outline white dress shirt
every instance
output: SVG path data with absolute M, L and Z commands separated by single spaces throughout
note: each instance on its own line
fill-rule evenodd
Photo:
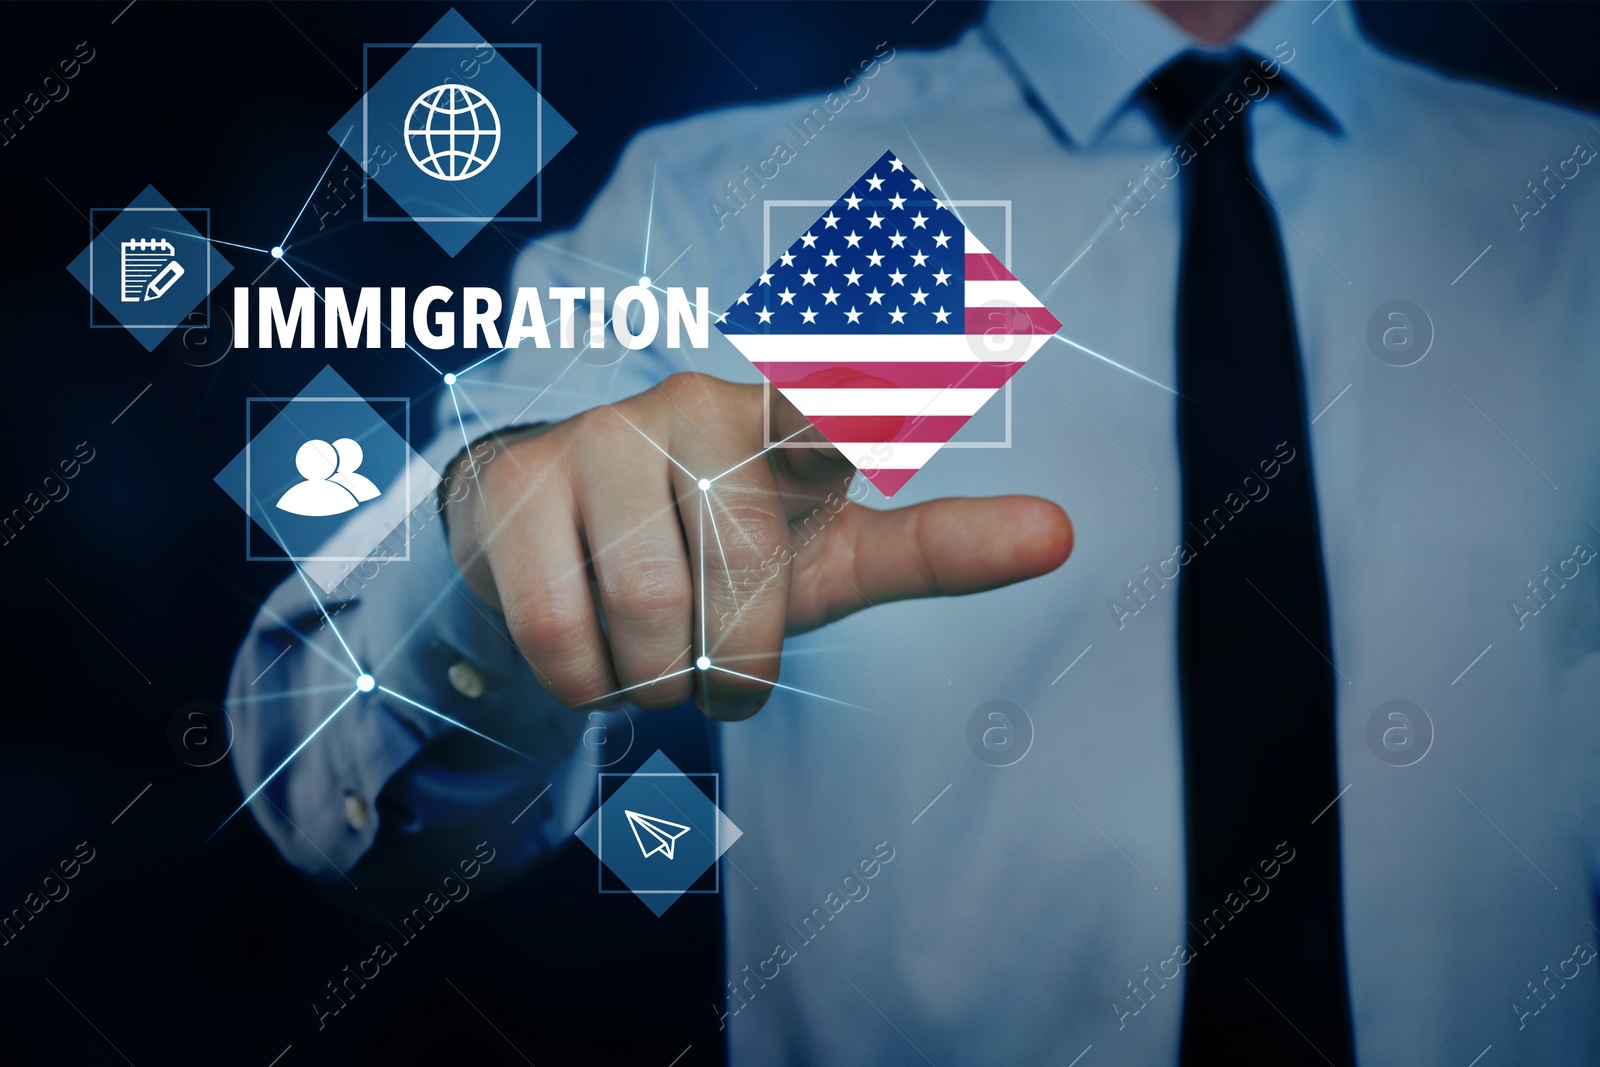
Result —
M 1010 204 L 963 208 L 967 222 L 1061 321 L 1066 342 L 1051 342 L 956 440 L 1010 440 L 1010 447 L 945 448 L 893 500 L 895 506 L 950 495 L 1035 494 L 1062 504 L 1077 528 L 1073 557 L 1051 575 L 977 596 L 871 608 L 786 644 L 782 682 L 872 711 L 781 690 L 752 721 L 722 725 L 722 806 L 743 832 L 722 875 L 730 979 L 779 972 L 725 1007 L 734 1064 L 1075 1064 L 1176 1063 L 1185 944 L 1205 966 L 1204 938 L 1186 925 L 1177 626 L 1174 548 L 1183 543 L 1176 436 L 1174 319 L 1182 179 L 1130 188 L 1172 152 L 1134 96 L 1149 76 L 1193 42 L 1142 4 L 995 5 L 981 26 L 942 51 L 890 53 L 809 142 L 793 132 L 817 99 L 724 110 L 641 133 L 578 229 L 524 250 L 514 285 L 706 284 L 722 308 L 822 209 L 772 206 L 769 247 L 759 200 L 731 214 L 728 187 L 787 142 L 793 154 L 753 197 L 828 202 L 887 148 L 949 199 Z M 1587 115 L 1441 75 L 1383 54 L 1361 38 L 1346 5 L 1275 3 L 1237 43 L 1282 63 L 1284 84 L 1244 108 L 1262 186 L 1278 215 L 1299 332 L 1331 613 L 1348 960 L 1356 1049 L 1365 1066 L 1482 1063 L 1600 1063 L 1594 845 L 1600 818 L 1600 304 L 1600 174 L 1574 146 L 1600 144 Z M 492 824 L 498 846 L 515 811 L 553 783 L 504 849 L 511 870 L 564 839 L 589 813 L 597 768 L 582 756 L 583 715 L 553 705 L 509 643 L 501 620 L 461 585 L 437 520 L 413 531 L 412 557 L 336 594 L 338 628 L 382 682 L 544 758 L 544 770 L 481 742 L 472 767 L 431 755 L 452 727 L 380 694 L 356 702 L 316 738 L 267 791 L 288 818 L 259 800 L 252 811 L 290 861 L 319 877 L 378 854 L 377 792 L 389 786 L 407 797 L 409 843 Z M 435 466 L 488 428 L 563 417 L 688 369 L 754 382 L 757 373 L 714 331 L 709 351 L 568 353 L 525 346 L 462 378 L 463 426 L 445 398 Z M 337 660 L 312 654 L 280 624 L 316 627 L 304 585 L 280 587 L 239 655 L 233 695 L 288 644 L 274 677 L 289 691 L 344 683 Z M 326 716 L 338 694 L 234 704 L 240 783 L 251 789 Z M 966 740 L 974 709 L 997 698 L 1026 709 L 1033 745 L 1014 766 L 980 762 Z M 1389 700 L 1413 701 L 1431 721 L 1431 748 L 1410 767 L 1379 759 L 1368 721 Z M 1432 344 L 1415 364 L 1369 342 L 1369 318 L 1392 299 L 1422 307 Z M 894 857 L 812 942 L 798 937 L 797 924 L 884 841 Z M 405 880 L 409 844 L 384 869 Z

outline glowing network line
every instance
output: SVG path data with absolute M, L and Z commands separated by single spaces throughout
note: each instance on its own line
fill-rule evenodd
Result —
M 491 743 L 505 750 L 544 767 L 546 763 L 471 727 L 450 716 L 440 712 L 406 696 L 386 686 L 378 685 L 377 689 L 413 707 Z
M 271 251 L 253 246 L 231 242 L 190 232 L 173 230 L 162 227 L 152 227 L 158 232 L 211 244 L 218 244 L 250 251 L 270 256 Z
M 536 395 L 510 419 L 508 424 L 515 424 L 549 392 L 581 359 L 591 346 L 586 340 L 585 346 L 574 355 L 549 383 L 537 389 Z M 510 387 L 507 383 L 483 382 L 482 385 L 505 387 Z M 608 317 L 604 323 L 608 326 L 612 319 Z M 548 325 L 559 321 L 559 318 Z
M 296 562 L 295 570 L 327 627 L 331 631 L 356 671 L 355 688 L 263 779 L 207 838 L 208 843 L 243 810 L 358 696 L 378 688 L 372 675 L 365 671 L 301 567 Z M 271 250 L 217 239 L 202 238 L 226 246 L 256 252 L 282 263 L 325 304 L 325 299 L 293 264 L 285 260 L 285 246 L 344 145 L 342 140 L 280 241 Z M 458 721 L 383 686 L 383 691 L 402 701 L 534 762 L 542 762 Z M 454 402 L 456 375 L 443 372 L 408 342 L 405 346 L 444 379 Z M 322 691 L 339 691 L 339 687 L 314 687 L 308 689 L 284 691 L 271 695 L 279 699 Z M 344 666 L 314 642 L 302 639 L 304 644 L 342 670 Z M 253 694 L 236 702 L 263 701 L 269 697 L 265 694 Z M 509 349 L 503 348 L 473 365 L 477 366 Z M 393 333 L 393 328 L 380 320 L 384 328 Z M 457 417 L 461 421 L 460 406 L 456 403 Z
M 467 374 L 487 363 L 491 360 L 509 351 L 513 351 L 513 346 L 507 345 L 462 369 L 447 377 L 453 377 L 458 380 Z M 562 316 L 558 314 L 556 318 L 549 320 L 544 324 L 546 330 L 560 323 Z
M 287 630 L 301 637 L 289 619 L 272 610 L 268 605 L 264 605 L 259 609 L 261 614 L 268 617 L 279 629 Z M 318 644 L 307 642 L 306 647 L 321 657 L 328 663 L 340 671 L 346 671 L 344 662 Z M 343 687 L 339 686 L 333 691 L 343 691 Z
M 608 404 L 606 407 L 621 418 L 652 446 L 688 477 L 698 483 L 702 479 L 698 479 L 692 472 L 655 441 L 614 405 Z
M 927 174 L 937 188 L 939 195 L 939 205 L 950 211 L 964 228 L 967 225 L 938 176 L 927 157 L 905 123 L 903 118 L 900 123 L 923 165 L 923 172 Z
M 711 505 L 709 489 L 711 484 L 707 480 L 702 487 L 702 507 L 711 520 L 712 529 L 722 560 L 724 572 L 729 577 L 729 592 L 734 602 L 736 615 L 742 611 L 742 607 L 739 603 L 735 584 L 732 578 L 732 569 L 728 560 L 715 515 L 715 510 Z
M 402 651 L 420 627 L 425 624 L 432 612 L 439 608 L 446 598 L 457 591 L 453 583 L 444 583 L 423 611 L 419 612 L 408 628 L 377 666 L 378 673 L 382 673 L 396 655 Z M 487 548 L 516 518 L 518 508 L 510 508 L 483 540 L 477 551 L 467 562 L 473 563 L 480 559 Z M 532 481 L 518 501 L 519 506 L 532 497 L 541 487 L 541 481 Z M 551 476 L 547 472 L 538 472 L 540 478 Z M 537 666 L 530 664 L 537 674 Z M 470 405 L 470 394 L 467 399 Z
M 462 382 L 458 375 L 455 381 L 449 381 L 447 376 L 446 385 L 451 387 L 451 395 L 457 406 L 457 414 L 458 420 L 464 428 L 464 421 L 461 409 L 462 402 L 473 412 L 475 421 L 489 426 L 491 422 L 473 401 L 471 394 L 467 387 L 468 383 Z M 477 469 L 475 462 L 472 468 L 475 477 Z M 455 389 L 456 384 L 462 386 L 460 390 Z M 492 383 L 472 383 L 478 385 Z M 512 420 L 511 425 L 515 424 L 516 420 Z
M 1140 380 L 1157 387 L 1170 394 L 1181 399 L 1189 399 L 1182 394 L 1162 383 L 1093 350 L 1058 333 L 1051 336 L 1056 339 Z
M 241 705 L 265 703 L 304 696 L 321 695 L 346 692 L 347 686 L 340 684 L 271 691 L 232 697 L 227 701 L 231 705 Z
M 1059 334 L 1054 334 L 1055 338 L 1075 348 L 1120 370 L 1182 399 L 1189 399 L 1173 389 L 1128 367 Z M 962 224 L 966 225 L 932 166 L 902 119 L 901 125 L 923 164 L 926 172 L 938 190 L 941 204 L 953 213 Z M 1091 236 L 1084 248 L 1043 293 L 1047 299 L 1050 293 L 1109 226 L 1109 218 Z
M 589 266 L 628 278 L 638 277 L 630 271 L 591 259 L 546 239 L 535 239 L 527 242 L 534 246 L 563 255 Z
M 288 241 L 332 165 L 338 158 L 339 152 L 343 150 L 344 139 L 340 140 L 339 146 L 319 177 L 281 240 L 273 247 L 269 249 L 208 237 L 199 237 L 193 234 L 180 234 L 186 237 L 254 252 L 266 256 L 275 261 L 282 262 L 306 287 L 311 289 L 325 305 L 326 300 L 322 293 L 317 291 L 297 268 L 286 259 Z M 443 371 L 409 342 L 405 342 L 405 347 L 420 359 L 437 374 L 444 375 Z M 394 333 L 394 329 L 380 317 L 379 321 L 385 330 Z M 345 138 L 353 131 L 353 126 L 351 131 L 347 131 Z
M 696 662 L 702 671 L 709 662 L 706 657 L 709 652 L 709 645 L 707 635 L 707 601 L 705 589 L 705 540 L 704 536 L 705 520 L 705 503 L 702 496 L 702 506 L 699 510 L 699 531 L 698 544 L 700 557 L 698 570 L 699 584 L 699 597 L 697 607 L 700 625 L 700 646 L 702 653 Z
M 702 651 L 691 666 L 667 671 L 647 681 L 625 686 L 595 698 L 596 703 L 697 671 L 704 673 L 715 671 L 836 704 L 871 711 L 872 709 L 775 681 L 769 681 L 713 663 L 709 657 L 705 583 L 706 544 L 703 531 L 708 513 L 725 569 L 732 575 L 710 497 L 712 484 L 805 432 L 806 426 L 767 446 L 712 478 L 698 478 L 613 405 L 607 405 L 701 489 L 701 506 L 699 510 L 700 553 L 698 610 Z M 378 685 L 373 675 L 362 666 L 302 567 L 295 563 L 296 572 L 323 621 L 354 668 L 354 687 L 246 796 L 206 839 L 208 843 L 245 809 L 359 696 L 378 691 L 522 758 L 544 766 L 540 760 L 389 687 Z M 326 299 L 286 257 L 288 242 L 343 147 L 343 140 L 325 167 L 279 243 L 270 249 L 213 238 L 196 238 L 203 241 L 253 252 L 281 263 L 326 305 Z M 440 377 L 450 396 L 468 453 L 471 445 L 456 385 L 467 375 L 513 349 L 506 345 L 457 372 L 446 372 L 407 341 L 404 346 Z M 324 686 L 247 695 L 229 703 L 254 703 L 343 691 L 341 686 Z M 646 222 L 642 267 L 638 283 L 644 288 L 665 292 L 647 274 L 658 168 L 653 172 L 650 204 Z M 593 344 L 593 330 L 584 346 L 548 384 L 538 388 L 536 395 L 513 419 L 513 423 L 535 405 L 574 367 Z M 379 662 L 380 671 L 403 649 L 408 638 L 454 589 L 448 584 L 413 624 L 407 635 Z M 529 245 L 554 251 L 590 266 L 629 278 L 629 272 L 591 259 L 553 243 L 530 240 Z M 302 644 L 340 670 L 349 669 L 310 638 L 302 635 Z M 692 244 L 684 248 L 657 276 L 665 275 L 693 248 Z M 467 394 L 466 401 L 480 421 L 488 422 Z M 263 610 L 283 626 L 289 623 L 264 606 Z M 476 480 L 479 466 L 473 462 L 470 475 Z M 392 334 L 395 329 L 380 318 L 379 323 Z M 547 328 L 560 323 L 560 316 L 546 323 Z M 674 662 L 693 650 L 692 643 Z M 604 326 L 610 326 L 614 316 L 606 317 Z M 486 385 L 505 385 L 497 382 L 482 382 Z M 538 489 L 537 483 L 529 489 L 530 494 Z M 525 251 L 518 249 L 519 257 L 525 258 Z M 699 303 L 693 304 L 697 311 L 703 309 Z
M 699 622 L 701 655 L 696 659 L 695 668 L 702 672 L 717 670 L 823 700 L 868 711 L 872 709 L 776 682 L 772 682 L 719 666 L 710 659 L 706 586 L 706 540 L 704 534 L 707 515 L 711 510 L 710 493 L 713 483 L 803 433 L 808 427 L 802 427 L 784 438 L 765 447 L 712 478 L 697 478 L 694 483 L 701 491 L 701 507 L 697 510 L 699 564 L 698 569 L 698 594 L 697 613 Z M 696 478 L 692 472 L 612 404 L 607 406 L 625 421 L 652 446 L 688 477 Z M 711 512 L 714 533 L 732 589 L 731 572 L 715 518 Z M 646 682 L 610 693 L 596 699 L 602 700 L 651 683 Z
M 1050 294 L 1093 246 L 1093 242 L 1105 229 L 1103 224 L 1078 253 L 1044 291 L 1041 295 L 1041 302 L 1048 298 Z
M 696 478 L 695 483 L 702 493 L 699 515 L 700 546 L 699 605 L 702 653 L 692 666 L 665 673 L 651 680 L 624 687 L 595 699 L 604 700 L 696 671 L 718 672 L 838 705 L 869 711 L 873 709 L 780 682 L 760 678 L 713 662 L 709 657 L 706 610 L 704 526 L 708 513 L 725 570 L 728 562 L 710 495 L 712 485 L 775 448 L 801 435 L 807 427 L 803 427 L 711 478 Z M 357 671 L 357 686 L 284 759 L 244 800 L 213 833 L 212 838 L 246 807 L 359 695 L 375 689 L 521 757 L 542 764 L 539 760 L 386 686 L 377 686 L 372 676 L 363 671 L 359 662 L 302 570 L 296 565 L 296 571 L 329 628 Z M 475 371 L 513 348 L 507 345 L 456 372 L 445 372 L 407 341 L 405 347 L 442 378 L 449 392 L 464 442 L 470 451 L 470 444 L 456 386 L 466 374 Z M 270 249 L 213 239 L 215 243 L 261 254 L 280 261 L 304 284 L 314 289 L 301 272 L 284 259 L 288 241 L 343 146 L 343 141 L 335 152 L 277 246 Z M 659 166 L 653 169 L 639 285 L 665 293 L 655 282 L 681 260 L 693 246 L 686 247 L 652 280 L 648 273 L 649 250 L 653 232 L 653 216 Z M 1136 378 L 1181 398 L 1181 394 L 1160 382 L 1057 333 L 1056 339 Z M 527 244 L 553 251 L 595 268 L 626 277 L 630 276 L 628 272 L 581 255 L 559 245 L 543 241 L 532 241 Z M 592 346 L 592 331 L 590 340 L 549 383 L 539 388 L 535 396 L 513 419 L 519 419 L 551 390 Z M 961 216 L 915 138 L 902 123 L 906 133 L 946 206 L 959 220 Z M 684 474 L 694 478 L 691 472 L 616 408 L 610 407 Z M 438 594 L 423 617 L 435 610 L 451 590 L 449 586 Z M 330 662 L 342 667 L 317 644 L 306 640 L 307 645 Z M 1051 286 L 1058 284 L 1082 256 L 1081 252 Z M 279 694 L 275 696 L 307 695 L 318 690 L 301 690 Z M 402 641 L 384 660 L 384 665 L 404 646 Z M 468 395 L 467 401 L 481 421 L 482 415 Z M 546 324 L 547 328 L 560 322 L 560 316 Z M 475 479 L 478 469 L 475 462 L 470 470 Z M 390 325 L 380 320 L 385 329 L 394 332 Z M 733 656 L 728 661 L 741 660 L 749 657 Z M 326 687 L 325 691 L 338 691 L 338 687 Z M 1107 224 L 1103 224 L 1095 237 L 1104 231 Z M 485 382 L 486 386 L 506 383 Z M 525 253 L 519 249 L 519 256 L 525 258 Z M 1092 237 L 1084 251 L 1094 242 Z
M 764 456 L 779 446 L 792 440 L 812 428 L 809 423 L 780 440 L 767 445 L 757 452 L 712 478 L 703 480 L 709 483 L 713 483 L 741 468 L 751 462 Z
M 665 673 L 646 681 L 626 686 L 594 698 L 586 703 L 596 703 L 667 680 L 675 678 L 690 673 L 696 669 L 692 666 Z
M 458 399 L 462 402 L 473 412 L 475 420 L 487 426 L 494 424 L 473 401 L 471 392 L 468 387 L 503 386 L 504 383 L 480 380 L 468 383 L 461 381 L 458 377 L 456 384 L 462 387 L 457 394 Z M 526 386 L 519 388 L 523 391 L 535 392 L 541 396 L 549 386 Z M 521 417 L 521 412 L 505 425 L 510 426 L 517 424 Z M 534 402 L 540 398 L 536 394 Z
M 783 652 L 784 660 L 807 656 L 830 655 L 838 653 L 852 653 L 858 651 L 857 647 L 847 644 L 821 646 L 817 645 L 785 648 Z M 718 655 L 717 664 L 735 663 L 768 658 L 768 653 L 737 653 Z
M 333 621 L 321 599 L 317 595 L 313 586 L 305 574 L 303 568 L 296 563 L 295 570 L 308 592 L 327 625 L 349 658 L 356 671 L 358 678 L 366 675 L 365 671 Z
M 653 218 L 659 163 L 657 162 L 653 167 L 646 227 L 644 241 L 643 261 L 641 269 L 641 284 L 648 287 L 648 264 Z
M 298 563 L 295 568 L 323 619 L 358 671 L 353 689 L 243 800 L 206 839 L 208 843 L 260 794 L 357 696 L 379 690 L 407 704 L 521 757 L 543 766 L 544 762 L 386 686 L 379 686 L 372 675 L 363 669 Z
M 665 276 L 693 247 L 692 243 L 687 246 L 658 274 L 654 276 L 654 282 L 659 282 L 661 278 Z M 666 290 L 657 285 L 652 285 L 647 288 L 654 288 L 658 291 L 666 295 Z M 698 304 L 695 304 L 696 311 L 700 309 Z
M 281 255 L 282 250 L 281 247 L 274 249 L 274 258 L 279 260 L 288 269 L 309 289 L 313 292 L 322 303 L 326 306 L 326 299 L 322 292 L 318 291 L 288 260 Z M 444 376 L 444 372 L 417 349 L 408 341 L 404 341 L 405 347 L 420 359 L 436 373 Z M 379 317 L 379 324 L 391 333 L 395 332 L 392 326 Z
M 488 355 L 461 370 L 446 375 L 446 377 L 459 381 L 462 377 L 505 352 L 511 350 L 511 346 L 503 346 L 499 350 Z M 558 318 L 546 323 L 546 328 L 560 321 L 559 315 Z M 451 380 L 448 384 L 455 384 Z
M 206 839 L 208 844 L 235 817 L 249 805 L 293 760 L 300 752 L 360 694 L 361 690 L 353 689 L 317 727 L 291 751 L 277 767 L 269 774 L 245 797 L 243 801 Z
M 444 380 L 455 411 L 463 442 L 463 447 L 471 467 L 472 472 L 475 478 L 477 469 L 476 462 L 471 453 L 471 441 L 466 429 L 455 387 L 456 379 L 454 375 L 445 375 Z
M 308 579 L 299 563 L 294 562 L 294 571 L 300 578 L 318 611 L 327 626 L 333 633 L 355 669 L 354 677 L 359 678 L 366 673 L 332 620 L 332 616 Z M 270 515 L 263 512 L 256 520 L 265 523 L 274 537 L 278 537 L 278 530 Z M 346 668 L 336 658 L 315 645 L 310 646 L 315 649 L 331 664 L 342 671 Z M 274 614 L 275 619 L 287 627 L 287 623 Z
M 459 382 L 464 386 L 470 386 L 480 389 L 495 389 L 526 393 L 541 394 L 549 390 L 548 384 L 525 384 L 495 380 L 477 379 L 471 382 Z M 470 397 L 467 398 L 470 405 Z
M 786 684 L 733 670 L 715 663 L 709 663 L 701 669 L 726 673 L 740 678 L 829 702 L 870 712 L 875 709 L 834 698 Z
M 354 130 L 353 124 L 340 140 L 338 146 L 308 195 L 301 208 L 279 242 L 278 247 L 282 248 L 287 246 L 289 238 L 315 195 L 323 180 L 344 149 L 344 142 Z

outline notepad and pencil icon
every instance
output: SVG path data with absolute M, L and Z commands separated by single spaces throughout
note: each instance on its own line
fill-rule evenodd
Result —
M 167 239 L 135 239 L 121 242 L 121 301 L 127 303 L 151 301 L 161 297 L 186 273 L 176 257 L 176 250 Z

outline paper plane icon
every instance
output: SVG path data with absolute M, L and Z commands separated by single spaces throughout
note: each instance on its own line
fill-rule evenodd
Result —
M 645 859 L 660 852 L 670 861 L 674 858 L 675 841 L 689 831 L 690 827 L 624 809 L 624 813 Z M 653 842 L 647 847 L 646 838 Z

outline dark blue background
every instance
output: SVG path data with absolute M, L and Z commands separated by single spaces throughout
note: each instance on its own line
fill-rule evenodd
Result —
M 96 456 L 11 544 L 0 546 L 6 580 L 8 694 L 0 752 L 0 913 L 14 907 L 84 839 L 98 851 L 61 903 L 50 905 L 0 956 L 0 1062 L 21 1064 L 125 1062 L 47 982 L 54 982 L 133 1064 L 266 1064 L 292 1043 L 282 1067 L 314 1063 L 524 1063 L 512 1043 L 535 1062 L 668 1062 L 692 1042 L 682 1067 L 718 1061 L 722 1046 L 709 1005 L 719 986 L 715 897 L 684 897 L 659 921 L 628 899 L 595 895 L 593 855 L 567 847 L 540 877 L 447 911 L 320 1034 L 309 1004 L 326 979 L 369 955 L 384 928 L 348 917 L 284 864 L 246 818 L 208 845 L 201 843 L 240 797 L 227 763 L 196 770 L 168 748 L 167 718 L 186 701 L 220 699 L 233 653 L 261 598 L 290 571 L 284 565 L 242 562 L 238 510 L 210 480 L 240 448 L 243 397 L 293 395 L 328 361 L 362 394 L 413 397 L 416 440 L 425 441 L 439 380 L 408 352 L 239 352 L 206 369 L 226 337 L 179 331 L 152 354 L 121 333 L 87 329 L 85 293 L 63 268 L 87 242 L 89 208 L 125 203 L 151 182 L 177 206 L 210 206 L 213 236 L 268 248 L 280 237 L 333 151 L 325 131 L 358 98 L 362 42 L 415 40 L 443 15 L 447 4 L 169 4 L 17 4 L 0 11 L 0 114 L 8 113 L 86 39 L 96 56 L 0 153 L 9 210 L 0 238 L 6 387 L 0 395 L 0 515 L 19 505 L 85 440 Z M 512 241 L 576 220 L 634 130 L 708 107 L 782 97 L 835 84 L 883 40 L 899 49 L 945 43 L 980 14 L 976 3 L 783 3 L 567 4 L 503 5 L 456 5 L 490 39 L 542 43 L 545 93 L 580 133 L 543 172 L 545 223 L 504 225 Z M 1600 100 L 1593 6 L 1482 2 L 1357 4 L 1358 15 L 1379 42 L 1438 64 L 1583 106 Z M 449 280 L 499 284 L 512 242 L 486 230 L 453 261 L 411 224 L 361 225 L 359 200 L 318 228 L 315 210 L 299 225 L 296 247 L 323 269 L 314 284 L 419 285 Z M 252 252 L 225 250 L 236 268 L 226 285 L 249 283 L 267 263 Z M 628 770 L 652 751 L 661 718 L 643 717 Z M 759 83 L 758 91 L 710 46 L 686 15 Z M 449 978 L 505 1033 L 503 1038 L 444 981 Z M 114 827 L 109 821 L 149 782 L 152 788 Z M 110 422 L 147 384 L 152 388 L 113 426 Z

